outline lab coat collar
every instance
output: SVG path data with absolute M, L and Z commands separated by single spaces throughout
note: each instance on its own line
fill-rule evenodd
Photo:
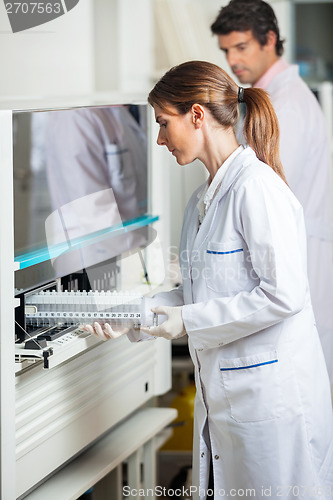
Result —
M 229 167 L 222 180 L 221 185 L 217 194 L 214 200 L 219 199 L 228 191 L 231 185 L 236 177 L 242 169 L 248 162 L 252 158 L 256 156 L 253 150 L 248 146 L 243 146 L 244 148 L 236 157 L 229 166 Z M 206 190 L 208 181 L 207 181 L 198 188 L 196 196 L 198 200 L 202 197 L 204 190 Z
M 230 165 L 222 181 L 219 191 L 215 197 L 214 201 L 218 202 L 229 190 L 231 186 L 240 173 L 247 164 L 256 156 L 253 150 L 248 146 L 244 146 L 244 149 L 238 154 L 234 160 Z
M 214 220 L 215 216 L 206 221 L 209 211 L 213 211 L 216 212 L 219 202 L 229 190 L 241 172 L 256 156 L 253 150 L 247 145 L 236 157 L 230 165 L 223 179 L 218 192 L 214 198 L 208 212 L 201 225 L 203 229 L 206 224 L 211 224 L 211 220 Z M 208 230 L 199 230 L 199 212 L 197 204 L 193 211 L 189 225 L 188 242 L 188 248 L 190 252 L 195 248 L 200 247 L 209 236 L 209 234 L 212 228 L 208 226 Z M 206 187 L 206 182 L 197 191 L 197 198 L 200 199 Z M 191 252 L 190 254 L 190 263 L 192 259 Z

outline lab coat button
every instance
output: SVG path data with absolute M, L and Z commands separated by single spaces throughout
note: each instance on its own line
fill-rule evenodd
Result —
M 217 460 L 220 458 L 219 455 L 215 455 L 214 458 Z
M 201 454 L 201 458 L 204 457 L 205 453 L 203 451 Z
M 198 348 L 198 351 L 203 351 L 203 348 Z

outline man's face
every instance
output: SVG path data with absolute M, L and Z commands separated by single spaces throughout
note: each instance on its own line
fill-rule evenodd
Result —
M 264 73 L 265 73 L 272 63 L 272 53 L 269 44 L 262 46 L 254 37 L 251 30 L 242 32 L 240 31 L 234 31 L 226 35 L 218 35 L 218 40 L 220 48 L 226 55 L 227 60 L 233 72 L 241 83 L 255 84 Z

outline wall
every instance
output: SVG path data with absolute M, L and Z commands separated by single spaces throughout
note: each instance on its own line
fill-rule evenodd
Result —
M 41 26 L 13 34 L 6 13 L 4 3 L 0 2 L 0 63 L 1 67 L 0 94 L 2 99 L 9 97 L 40 97 L 54 95 L 86 94 L 92 92 L 94 83 L 93 68 L 93 0 L 82 0 L 71 11 L 60 17 Z
M 94 7 L 95 90 L 99 91 L 118 90 L 124 92 L 142 93 L 146 95 L 150 88 L 153 69 L 153 0 L 128 0 L 124 1 L 118 0 L 94 0 Z
M 4 4 L 0 2 L 0 57 L 1 69 L 0 94 L 2 98 L 17 96 L 28 97 L 58 95 L 86 94 L 95 90 L 102 91 L 119 90 L 133 92 L 147 92 L 155 79 L 170 66 L 187 59 L 205 59 L 219 64 L 227 70 L 227 64 L 217 45 L 216 38 L 210 34 L 210 26 L 221 6 L 227 4 L 225 0 L 142 0 L 80 0 L 73 9 L 61 17 L 41 26 L 13 34 L 6 13 Z M 288 31 L 288 0 L 272 2 L 279 18 L 283 34 Z

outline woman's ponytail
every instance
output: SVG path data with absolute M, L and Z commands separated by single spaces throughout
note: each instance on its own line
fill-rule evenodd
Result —
M 167 112 L 169 104 L 176 108 L 177 112 L 183 115 L 189 111 L 194 103 L 201 104 L 207 108 L 218 123 L 224 127 L 235 129 L 239 116 L 239 102 L 246 102 L 246 111 L 244 127 L 244 135 L 247 142 L 254 151 L 259 159 L 266 163 L 286 182 L 279 156 L 279 127 L 276 115 L 267 93 L 263 89 L 239 87 L 229 75 L 217 65 L 203 61 L 189 61 L 172 68 L 159 80 L 149 94 L 148 101 L 152 106 L 157 106 Z
M 279 125 L 277 117 L 267 93 L 267 92 L 259 88 L 249 88 L 243 89 L 240 87 L 238 93 L 238 102 L 245 102 L 246 106 L 246 111 L 244 123 L 244 134 L 247 142 L 254 151 L 259 159 L 269 165 L 284 181 L 287 184 L 279 154 Z

